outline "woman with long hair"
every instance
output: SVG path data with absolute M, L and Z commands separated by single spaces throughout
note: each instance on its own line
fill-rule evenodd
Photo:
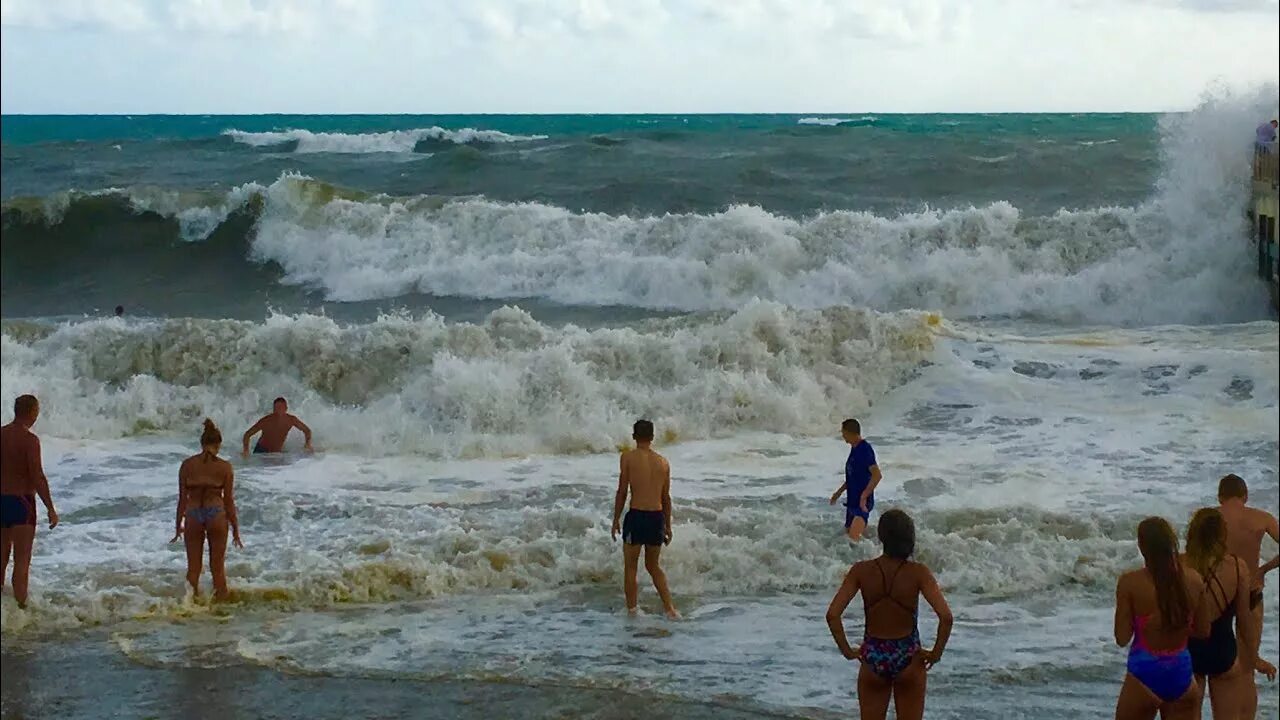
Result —
M 1253 655 L 1258 633 L 1249 605 L 1251 571 L 1243 560 L 1227 552 L 1227 530 L 1225 520 L 1217 508 L 1202 508 L 1195 513 L 1187 529 L 1184 562 L 1201 575 L 1205 582 L 1204 594 L 1199 601 L 1207 605 L 1212 620 L 1208 639 L 1189 639 L 1188 646 L 1197 683 L 1203 694 L 1207 686 L 1214 720 L 1241 720 L 1249 717 L 1247 696 L 1256 692 L 1251 680 L 1255 661 Z M 1241 641 L 1237 643 L 1237 630 Z
M 1177 537 L 1167 520 L 1150 516 L 1138 525 L 1138 544 L 1145 567 L 1122 574 L 1117 585 L 1114 633 L 1117 646 L 1129 646 L 1127 671 L 1116 707 L 1116 720 L 1146 720 L 1158 713 L 1166 720 L 1198 718 L 1202 694 L 1193 677 L 1192 660 L 1187 647 L 1190 636 L 1208 636 L 1208 614 L 1195 605 L 1205 586 L 1198 572 L 1183 565 L 1179 556 Z
M 951 631 L 953 619 L 950 609 L 933 575 L 925 565 L 910 560 L 915 548 L 914 523 L 905 512 L 895 509 L 882 514 L 877 531 L 884 550 L 878 558 L 853 564 L 825 615 L 834 640 L 845 659 L 861 661 L 857 682 L 857 692 L 861 719 L 885 719 L 892 698 L 899 720 L 918 720 L 923 717 L 927 682 L 926 672 L 940 661 Z M 848 642 L 842 620 L 843 612 L 860 591 L 864 597 L 865 635 L 861 646 L 855 650 Z M 932 649 L 922 649 L 918 629 L 918 601 L 923 595 L 939 619 L 936 642 Z
M 206 419 L 200 440 L 201 452 L 184 460 L 179 469 L 179 488 L 174 543 L 181 536 L 185 541 L 187 556 L 187 579 L 195 596 L 199 597 L 199 580 L 202 570 L 203 546 L 207 538 L 209 545 L 209 561 L 216 601 L 228 598 L 225 566 L 228 532 L 230 528 L 236 547 L 242 548 L 234 496 L 234 472 L 230 463 L 218 456 L 222 441 L 221 432 L 210 419 Z

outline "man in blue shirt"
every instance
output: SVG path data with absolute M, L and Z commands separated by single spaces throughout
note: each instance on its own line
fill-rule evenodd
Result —
M 847 489 L 845 528 L 850 541 L 859 541 L 867 527 L 870 512 L 874 507 L 874 490 L 882 478 L 873 447 L 861 435 L 860 422 L 855 419 L 845 419 L 841 427 L 842 438 L 852 447 L 845 466 L 845 481 L 830 499 L 833 506 Z

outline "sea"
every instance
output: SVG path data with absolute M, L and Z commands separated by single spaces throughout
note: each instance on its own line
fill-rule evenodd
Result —
M 1265 286 L 1256 276 L 1246 214 L 1254 126 L 1275 114 L 1273 88 L 1208 93 L 1195 109 L 1169 114 L 896 115 L 879 113 L 744 115 L 3 116 L 0 120 L 2 419 L 19 393 L 39 395 L 44 461 L 63 524 L 38 534 L 29 609 L 0 599 L 4 645 L 36 647 L 99 633 L 121 657 L 153 667 L 253 666 L 321 676 L 479 682 L 652 694 L 710 714 L 725 707 L 796 718 L 850 717 L 857 666 L 839 655 L 822 617 L 849 563 L 877 554 L 872 539 L 853 547 L 842 536 L 843 508 L 827 502 L 843 478 L 842 418 L 858 417 L 884 471 L 876 509 L 903 508 L 917 521 L 917 558 L 935 572 L 957 617 L 952 640 L 929 680 L 928 718 L 1109 718 L 1125 671 L 1112 631 L 1116 576 L 1140 564 L 1135 527 L 1146 515 L 1166 516 L 1180 532 L 1227 472 L 1246 478 L 1252 504 L 1275 511 L 1280 498 L 1280 338 Z M 642 571 L 640 618 L 623 612 L 620 546 L 609 534 L 619 453 L 636 418 L 650 418 L 673 472 L 674 538 L 662 557 L 683 621 L 665 620 Z M 234 602 L 215 606 L 187 595 L 182 548 L 171 543 L 178 463 L 196 451 L 204 417 L 221 426 L 234 467 L 244 546 L 227 557 Z M 239 436 L 280 395 L 315 432 L 314 455 L 294 435 L 283 457 L 240 459 Z M 1268 581 L 1263 656 L 1277 659 L 1277 581 Z M 1262 683 L 1262 717 L 1277 718 L 1276 685 Z M 860 601 L 845 616 L 852 637 L 862 634 Z M 922 606 L 921 633 L 930 644 L 937 623 Z

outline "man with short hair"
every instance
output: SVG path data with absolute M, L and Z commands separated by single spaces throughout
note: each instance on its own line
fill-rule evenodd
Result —
M 615 499 L 611 535 L 615 541 L 621 531 L 624 544 L 624 592 L 628 614 L 637 613 L 638 589 L 637 575 L 639 554 L 643 547 L 646 568 L 660 597 L 667 616 L 673 620 L 680 617 L 671 599 L 665 574 L 659 564 L 662 547 L 672 540 L 672 506 L 670 492 L 670 469 L 668 461 L 651 448 L 654 432 L 653 422 L 641 419 L 633 424 L 633 436 L 638 447 L 621 454 L 619 483 Z M 629 494 L 632 502 L 624 520 L 620 519 Z
M 1219 508 L 1227 526 L 1227 550 L 1241 559 L 1250 568 L 1254 569 L 1250 590 L 1249 603 L 1256 629 L 1254 650 L 1256 656 L 1262 632 L 1263 621 L 1264 575 L 1280 566 L 1280 554 L 1259 567 L 1262 537 L 1268 534 L 1273 540 L 1280 541 L 1280 524 L 1275 516 L 1265 511 L 1247 506 L 1248 488 L 1244 480 L 1235 474 L 1228 474 L 1220 480 L 1218 492 Z M 1274 676 L 1275 668 L 1267 661 L 1258 656 L 1256 667 L 1258 671 Z M 1244 716 L 1253 718 L 1257 700 L 1256 692 L 1252 694 L 1254 711 L 1250 711 Z
M 297 428 L 304 434 L 304 450 L 312 451 L 312 433 L 309 427 L 295 416 L 289 413 L 287 401 L 282 397 L 277 397 L 273 402 L 273 412 L 263 417 L 244 433 L 242 453 L 247 458 L 250 453 L 249 447 L 252 437 L 259 432 L 263 433 L 253 449 L 253 454 L 264 453 L 278 453 L 283 451 L 284 444 L 291 429 Z
M 861 540 L 869 521 L 869 513 L 874 507 L 874 490 L 882 478 L 873 447 L 861 436 L 861 427 L 858 420 L 850 418 L 843 421 L 841 428 L 841 436 L 851 447 L 845 466 L 845 481 L 831 497 L 830 504 L 834 505 L 847 489 L 845 528 L 850 541 Z
M 31 430 L 39 415 L 39 403 L 34 395 L 22 395 L 14 401 L 14 420 L 0 429 L 0 544 L 3 550 L 3 567 L 0 571 L 0 588 L 7 573 L 11 552 L 15 558 L 12 579 L 15 599 L 20 608 L 25 608 L 28 596 L 28 581 L 37 521 L 35 499 L 37 495 L 46 508 L 48 525 L 51 530 L 59 524 L 59 518 L 52 501 L 47 479 L 43 472 L 39 439 Z

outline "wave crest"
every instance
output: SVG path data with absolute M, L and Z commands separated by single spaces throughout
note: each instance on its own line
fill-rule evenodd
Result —
M 452 130 L 435 127 L 372 133 L 342 133 L 314 132 L 303 128 L 272 132 L 251 132 L 234 129 L 224 130 L 222 134 L 241 144 L 257 147 L 293 146 L 293 153 L 408 153 L 417 150 L 420 143 L 431 142 L 458 144 L 497 144 L 527 142 L 546 139 L 546 135 L 514 135 L 499 131 L 468 128 Z

